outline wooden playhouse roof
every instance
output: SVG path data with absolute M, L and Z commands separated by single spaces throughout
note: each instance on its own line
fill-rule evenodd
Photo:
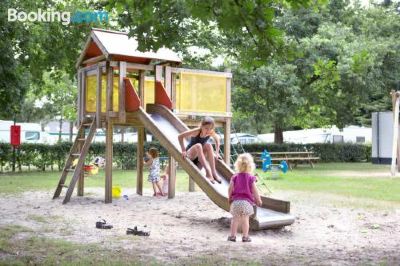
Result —
M 161 48 L 156 52 L 141 52 L 137 50 L 138 42 L 133 38 L 129 38 L 128 34 L 123 32 L 112 31 L 100 29 L 92 29 L 85 46 L 77 62 L 76 66 L 79 67 L 86 60 L 91 58 L 103 56 L 106 59 L 117 61 L 122 61 L 145 64 L 149 64 L 153 61 L 161 61 L 177 63 L 181 63 L 182 61 L 176 53 L 169 49 L 165 48 Z

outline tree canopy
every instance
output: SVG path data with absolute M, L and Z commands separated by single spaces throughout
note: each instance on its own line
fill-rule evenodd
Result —
M 213 69 L 212 61 L 216 57 L 224 57 L 224 63 L 220 68 L 231 68 L 234 75 L 232 103 L 237 131 L 245 130 L 260 133 L 270 129 L 276 132 L 276 142 L 282 142 L 282 131 L 286 129 L 328 126 L 334 124 L 340 127 L 350 124 L 370 125 L 371 112 L 391 109 L 389 90 L 400 89 L 400 37 L 399 2 L 385 1 L 380 5 L 361 6 L 359 2 L 347 0 L 267 0 L 247 1 L 243 0 L 163 1 L 159 0 L 61 1 L 54 0 L 36 1 L 4 0 L 0 8 L 0 105 L 0 119 L 11 119 L 16 115 L 23 120 L 38 120 L 57 115 L 74 119 L 76 90 L 75 63 L 86 37 L 92 26 L 125 30 L 139 41 L 139 50 L 156 50 L 164 45 L 182 54 L 185 67 Z M 6 10 L 10 7 L 26 11 L 49 8 L 66 11 L 87 10 L 105 10 L 110 13 L 111 23 L 96 25 L 83 23 L 75 24 L 32 22 L 8 22 Z M 42 106 L 37 105 L 38 100 L 44 102 Z M 198 55 L 194 51 L 207 51 Z

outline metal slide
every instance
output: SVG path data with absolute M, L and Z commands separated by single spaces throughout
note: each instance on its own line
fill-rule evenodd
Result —
M 186 125 L 168 109 L 162 105 L 152 104 L 147 104 L 147 114 L 141 107 L 136 111 L 139 118 L 144 125 L 146 129 L 150 131 L 160 142 L 174 158 L 179 164 L 193 179 L 214 203 L 223 209 L 229 212 L 228 193 L 229 180 L 234 173 L 223 161 L 217 161 L 216 166 L 218 174 L 222 181 L 222 184 L 212 184 L 206 179 L 204 170 L 200 171 L 189 159 L 182 157 L 181 150 L 178 139 L 178 134 L 188 129 Z M 263 203 L 263 207 L 256 207 L 255 214 L 250 221 L 251 228 L 257 230 L 279 227 L 292 224 L 295 218 L 289 214 L 290 203 L 286 201 L 277 200 L 266 197 L 262 197 Z

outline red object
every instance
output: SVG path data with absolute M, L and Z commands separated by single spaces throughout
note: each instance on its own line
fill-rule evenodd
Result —
M 21 142 L 20 138 L 21 132 L 21 126 L 17 125 L 11 125 L 10 130 L 10 137 L 11 145 L 15 146 L 19 146 Z
M 135 89 L 129 78 L 124 78 L 125 86 L 125 109 L 127 112 L 131 112 L 136 111 L 138 110 L 141 104 L 141 102 L 139 97 L 135 90 Z
M 160 81 L 156 81 L 155 88 L 155 102 L 156 104 L 160 104 L 165 106 L 169 109 L 172 109 L 172 102 L 167 94 L 165 89 L 163 85 Z

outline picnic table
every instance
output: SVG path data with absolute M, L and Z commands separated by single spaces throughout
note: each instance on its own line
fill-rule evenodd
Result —
M 314 163 L 321 159 L 317 156 L 313 153 L 315 152 L 307 151 L 287 151 L 285 152 L 268 152 L 270 153 L 272 162 L 279 164 L 282 160 L 286 161 L 288 165 L 291 170 L 296 167 L 300 164 L 305 163 L 309 164 L 313 169 L 314 167 Z M 253 156 L 256 164 L 262 164 L 261 155 L 263 153 L 257 152 L 259 153 L 252 153 Z

